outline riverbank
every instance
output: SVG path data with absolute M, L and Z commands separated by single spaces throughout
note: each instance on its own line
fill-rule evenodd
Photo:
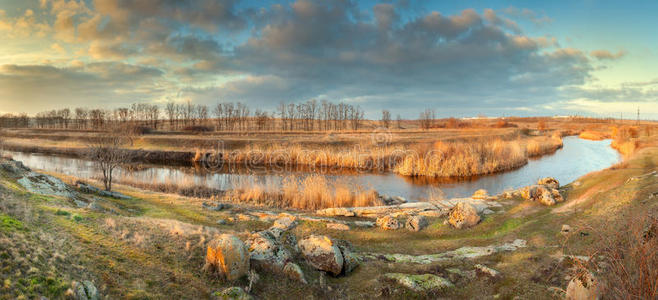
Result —
M 330 298 L 465 298 L 480 297 L 552 299 L 561 295 L 571 280 L 586 266 L 604 284 L 616 284 L 615 272 L 609 269 L 597 270 L 598 262 L 588 257 L 597 257 L 602 243 L 619 235 L 634 236 L 626 224 L 629 219 L 645 225 L 642 215 L 658 214 L 658 175 L 658 147 L 654 139 L 613 167 L 586 175 L 559 190 L 565 200 L 554 206 L 545 206 L 515 197 L 494 201 L 501 206 L 492 209 L 492 214 L 482 215 L 481 222 L 472 228 L 456 229 L 445 223 L 446 216 L 427 216 L 427 227 L 417 232 L 405 229 L 389 230 L 356 226 L 355 221 L 375 221 L 367 218 L 338 217 L 328 222 L 317 216 L 300 217 L 296 212 L 235 204 L 228 208 L 210 209 L 200 199 L 157 193 L 118 185 L 115 191 L 128 195 L 129 199 L 118 199 L 86 194 L 74 189 L 77 201 L 88 201 L 89 205 L 82 207 L 68 197 L 38 194 L 23 187 L 16 175 L 5 168 L 0 169 L 1 206 L 0 245 L 14 245 L 11 249 L 0 247 L 0 265 L 3 269 L 1 295 L 8 298 L 45 296 L 53 298 L 63 297 L 75 282 L 92 282 L 101 295 L 114 298 L 208 298 L 227 287 L 251 288 L 249 293 L 259 298 L 301 297 Z M 284 234 L 301 240 L 311 235 L 324 235 L 347 242 L 359 258 L 359 266 L 348 274 L 335 277 L 319 272 L 298 253 L 292 257 L 303 272 L 306 284 L 271 271 L 255 269 L 259 280 L 250 280 L 246 277 L 233 281 L 224 281 L 202 270 L 209 242 L 220 234 L 232 234 L 246 242 L 253 232 L 267 229 L 277 220 L 292 212 L 296 225 Z M 422 290 L 399 283 L 419 278 L 432 279 L 435 284 L 422 285 Z M 72 184 L 75 178 L 58 175 L 66 183 Z M 481 253 L 466 259 L 457 254 L 466 253 Z M 619 248 L 620 253 L 632 254 L 631 249 Z M 327 224 L 346 224 L 349 230 L 337 230 L 345 227 Z M 647 269 L 628 268 L 636 273 Z M 563 224 L 571 227 L 565 233 Z

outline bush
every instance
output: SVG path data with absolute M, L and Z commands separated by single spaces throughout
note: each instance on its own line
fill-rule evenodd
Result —
M 207 126 L 202 126 L 196 125 L 198 126 L 187 126 L 183 128 L 183 131 L 190 132 L 198 133 L 205 132 L 211 132 L 213 131 L 213 127 Z

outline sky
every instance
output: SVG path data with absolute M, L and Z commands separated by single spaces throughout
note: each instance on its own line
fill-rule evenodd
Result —
M 639 107 L 642 119 L 658 119 L 658 17 L 658 1 L 606 1 L 584 0 L 558 1 L 424 1 L 404 0 L 375 1 L 321 0 L 272 1 L 206 0 L 185 1 L 164 0 L 0 0 L 0 113 L 36 112 L 67 107 L 114 108 L 140 103 L 188 102 L 210 105 L 239 101 L 255 108 L 273 110 L 280 102 L 299 102 L 313 99 L 361 105 L 369 118 L 377 118 L 384 108 L 408 118 L 417 117 L 420 111 L 432 107 L 440 117 L 575 115 L 635 118 Z

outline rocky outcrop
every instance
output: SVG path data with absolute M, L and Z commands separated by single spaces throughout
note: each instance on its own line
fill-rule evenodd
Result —
M 381 228 L 385 230 L 396 230 L 400 228 L 400 224 L 398 220 L 393 217 L 389 215 L 378 218 L 376 221 L 376 225 Z
M 365 253 L 361 254 L 361 259 L 370 260 L 382 260 L 390 262 L 401 263 L 429 264 L 433 263 L 453 260 L 470 259 L 486 256 L 501 252 L 505 252 L 516 251 L 517 249 L 526 247 L 527 245 L 525 240 L 518 239 L 512 242 L 499 245 L 494 245 L 482 247 L 462 247 L 455 250 L 435 254 L 421 255 L 393 254 L 371 253 Z
M 527 200 L 537 202 L 543 205 L 550 206 L 554 205 L 561 202 L 564 200 L 558 190 L 544 185 L 533 185 L 524 188 L 521 192 L 522 197 Z
M 103 190 L 90 185 L 80 181 L 77 181 L 76 184 L 77 188 L 83 193 L 96 194 L 100 196 L 126 200 L 132 198 L 129 196 L 127 196 L 117 192 Z
M 446 279 L 433 274 L 426 274 L 416 275 L 397 273 L 388 273 L 381 276 L 384 281 L 391 281 L 416 292 L 427 292 L 443 290 L 454 286 L 451 282 Z
M 343 256 L 337 244 L 333 240 L 326 236 L 316 235 L 312 235 L 298 242 L 299 247 L 303 255 L 311 266 L 312 266 L 316 269 L 330 273 L 335 276 L 340 275 L 343 270 L 344 262 Z
M 227 234 L 223 234 L 217 239 L 210 242 L 207 249 L 205 270 L 215 272 L 222 276 L 228 280 L 236 280 L 246 275 L 250 268 L 250 258 L 249 253 L 245 245 L 240 239 L 235 236 Z
M 582 300 L 599 299 L 600 297 L 601 289 L 600 282 L 596 279 L 592 273 L 586 271 L 571 279 L 567 287 L 566 292 L 566 300 Z
M 559 188 L 559 181 L 556 179 L 552 177 L 544 177 L 546 178 L 539 179 L 537 183 L 537 185 L 542 185 L 548 187 L 548 188 L 557 189 Z
M 427 227 L 429 225 L 429 221 L 425 217 L 420 215 L 415 215 L 417 216 L 410 216 L 407 220 L 405 226 L 408 230 L 416 232 L 420 231 Z
M 477 225 L 481 219 L 476 210 L 473 206 L 464 202 L 462 202 L 453 207 L 449 215 L 449 219 L 448 221 L 453 227 L 458 229 L 467 228 Z
M 476 199 L 485 199 L 489 198 L 488 191 L 485 189 L 480 189 L 476 191 L 475 191 L 471 197 L 471 198 Z

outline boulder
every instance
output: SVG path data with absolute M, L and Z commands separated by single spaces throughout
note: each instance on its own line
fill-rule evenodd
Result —
M 339 248 L 343 257 L 344 264 L 342 274 L 346 275 L 350 273 L 357 268 L 360 264 L 360 262 L 357 256 L 352 252 L 348 246 L 344 245 L 340 245 Z
M 449 223 L 454 227 L 458 229 L 471 227 L 477 225 L 481 219 L 476 210 L 473 206 L 465 202 L 461 202 L 453 207 L 449 215 Z
M 589 271 L 585 271 L 571 279 L 567 287 L 566 292 L 566 300 L 582 300 L 599 299 L 600 297 L 601 288 L 600 284 L 596 278 Z
M 205 270 L 216 272 L 228 280 L 232 281 L 240 278 L 246 275 L 250 268 L 250 256 L 246 246 L 240 239 L 235 236 L 227 234 L 223 234 L 218 238 L 210 242 L 207 249 Z
M 344 261 L 343 256 L 337 244 L 333 240 L 326 236 L 316 235 L 312 235 L 301 240 L 298 244 L 301 252 L 311 266 L 319 270 L 331 273 L 335 276 L 339 275 L 343 270 Z
M 249 252 L 251 265 L 262 270 L 268 270 L 274 272 L 282 272 L 286 263 L 291 260 L 291 255 L 276 239 L 269 231 L 263 231 L 252 234 L 245 242 L 245 243 Z
M 561 233 L 564 235 L 566 235 L 572 231 L 571 226 L 570 226 L 566 224 L 564 224 L 563 226 L 562 224 Z
M 493 279 L 497 279 L 501 277 L 501 276 L 500 272 L 481 264 L 476 264 L 475 266 L 475 270 L 477 275 L 487 277 Z
M 451 282 L 444 278 L 431 274 L 412 275 L 408 274 L 396 273 L 387 273 L 382 276 L 382 279 L 395 282 L 400 285 L 412 290 L 416 292 L 428 292 L 441 290 L 455 286 Z
M 87 281 L 79 282 L 74 281 L 71 286 L 75 299 L 80 300 L 100 300 L 100 295 L 97 289 L 91 281 Z
M 283 269 L 283 272 L 289 279 L 300 282 L 304 284 L 307 284 L 304 274 L 300 267 L 296 264 L 292 262 L 288 262 Z
M 213 293 L 214 299 L 229 300 L 251 300 L 254 298 L 246 292 L 243 288 L 239 287 L 231 287 L 224 289 L 224 290 Z
M 552 177 L 546 177 L 539 180 L 538 179 L 537 185 L 542 185 L 548 187 L 548 188 L 557 189 L 559 188 L 559 181 L 556 179 Z
M 420 215 L 414 215 L 416 216 L 411 216 L 407 219 L 405 227 L 411 231 L 413 231 L 417 232 L 422 230 L 428 226 L 429 225 L 429 221 L 424 216 Z
M 377 218 L 376 222 L 377 226 L 383 229 L 388 230 L 396 230 L 400 228 L 400 224 L 399 224 L 398 220 L 389 215 L 378 218 Z
M 489 197 L 488 192 L 486 189 L 480 189 L 476 191 L 475 191 L 471 197 L 474 199 L 486 199 Z
M 294 217 L 290 217 L 286 216 L 280 218 L 276 220 L 272 226 L 272 228 L 278 228 L 284 231 L 286 231 L 292 229 L 296 224 Z

